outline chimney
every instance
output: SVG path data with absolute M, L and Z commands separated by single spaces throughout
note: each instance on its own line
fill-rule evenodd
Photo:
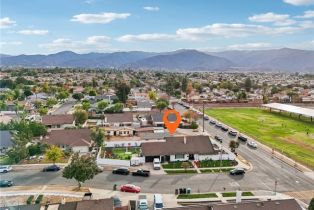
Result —
M 184 138 L 184 144 L 188 143 L 186 141 L 186 136 L 182 137 Z
M 236 203 L 241 203 L 241 199 L 242 191 L 238 190 L 236 192 Z

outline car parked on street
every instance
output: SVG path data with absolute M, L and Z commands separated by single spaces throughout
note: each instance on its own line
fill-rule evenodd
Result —
M 208 116 L 204 116 L 204 120 L 207 120 L 205 121 L 209 120 L 209 117 Z
M 59 166 L 55 165 L 50 165 L 52 166 L 48 166 L 42 169 L 44 170 L 41 171 L 46 172 L 55 172 L 60 170 L 61 168 Z
M 136 193 L 140 193 L 141 189 L 140 187 L 130 184 L 124 184 L 126 185 L 122 185 L 120 189 L 121 192 L 127 192 Z
M 137 203 L 137 210 L 149 210 L 148 203 L 146 195 L 139 195 L 139 197 Z
M 229 172 L 231 176 L 232 175 L 244 175 L 245 174 L 245 170 L 242 168 L 236 168 L 234 169 L 233 169 Z
M 217 123 L 213 120 L 209 120 L 211 121 L 209 123 L 213 125 Z
M 222 126 L 222 124 L 218 123 L 217 122 L 215 126 L 218 128 L 221 128 Z
M 214 138 L 221 143 L 222 143 L 223 139 L 221 137 L 217 136 L 214 137 Z
M 13 181 L 9 180 L 0 180 L 0 187 L 9 187 L 13 186 Z
M 9 165 L 1 165 L 0 168 L 0 173 L 6 173 L 12 170 L 12 167 Z
M 238 139 L 244 142 L 247 142 L 248 139 L 245 137 L 241 135 L 237 137 L 239 138 Z
M 226 132 L 227 130 L 228 132 L 228 128 L 224 126 L 223 127 L 222 125 L 221 130 Z
M 246 144 L 250 147 L 256 149 L 257 147 L 257 143 L 253 141 L 250 141 Z
M 230 130 L 228 133 L 230 135 L 235 137 L 236 135 L 237 137 L 237 132 L 235 131 Z
M 128 168 L 121 168 L 123 167 L 115 169 L 111 172 L 114 174 L 125 175 L 129 175 L 130 171 L 129 172 Z
M 138 176 L 149 177 L 150 175 L 150 171 L 148 170 L 138 169 L 137 171 L 133 172 L 132 173 L 133 176 Z

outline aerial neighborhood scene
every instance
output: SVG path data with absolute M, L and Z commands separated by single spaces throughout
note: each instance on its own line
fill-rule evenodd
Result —
M 314 210 L 314 0 L 309 0 L 214 0 L 210 1 L 200 0 L 140 0 L 136 1 L 110 0 L 46 0 L 0 0 L 0 210 L 7 210 L 254 210 Z

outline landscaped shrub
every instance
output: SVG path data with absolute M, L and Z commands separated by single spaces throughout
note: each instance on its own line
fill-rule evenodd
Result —
M 42 194 L 38 196 L 35 202 L 37 204 L 41 203 L 42 199 L 43 199 L 43 195 Z
M 32 196 L 29 196 L 26 202 L 27 204 L 31 204 L 34 198 L 34 195 L 30 195 Z

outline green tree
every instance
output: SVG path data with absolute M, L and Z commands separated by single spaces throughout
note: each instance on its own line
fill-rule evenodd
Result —
M 56 95 L 56 98 L 59 100 L 63 100 L 69 97 L 69 93 L 66 91 L 62 91 L 60 92 Z
M 41 123 L 37 122 L 31 121 L 28 126 L 29 130 L 31 131 L 33 136 L 35 137 L 44 136 L 47 134 L 47 130 L 46 126 Z
M 96 96 L 97 94 L 95 90 L 93 89 L 92 88 L 89 92 L 89 96 Z
M 191 129 L 197 129 L 198 128 L 198 124 L 194 121 L 193 120 L 190 126 Z
M 97 104 L 97 108 L 102 111 L 108 106 L 108 105 L 107 101 L 103 100 L 101 102 L 100 100 Z
M 148 94 L 150 100 L 155 101 L 157 97 L 157 95 L 155 91 L 149 91 Z
M 92 130 L 91 137 L 91 138 L 96 144 L 98 148 L 102 147 L 104 142 L 105 134 L 103 130 L 97 127 L 97 128 Z
M 50 148 L 46 150 L 45 155 L 46 159 L 53 162 L 53 164 L 59 160 L 64 156 L 63 151 L 57 146 L 54 145 L 50 146 Z
M 48 111 L 48 109 L 44 107 L 40 107 L 39 109 L 39 113 L 41 116 L 46 115 L 47 115 Z
M 313 197 L 310 202 L 309 207 L 308 205 L 308 210 L 314 210 L 314 197 Z
M 84 110 L 76 110 L 73 114 L 74 118 L 76 123 L 81 124 L 81 125 L 85 123 L 88 118 L 88 113 Z
M 57 99 L 52 97 L 53 98 L 48 98 L 46 104 L 48 107 L 52 107 L 58 103 Z
M 181 84 L 181 90 L 184 92 L 188 91 L 187 90 L 188 83 L 188 79 L 185 75 L 185 77 L 183 77 Z
M 82 109 L 86 110 L 87 111 L 91 106 L 90 102 L 88 101 L 84 101 L 80 104 L 82 104 Z
M 251 90 L 252 86 L 252 82 L 250 78 L 248 76 L 245 81 L 244 86 L 247 92 L 249 92 Z
M 167 106 L 168 108 L 169 102 L 165 99 L 160 98 L 160 100 L 159 98 L 156 102 L 156 107 L 161 111 L 165 109 Z
M 93 179 L 94 176 L 98 174 L 98 167 L 96 161 L 94 157 L 84 156 L 80 156 L 79 153 L 75 153 L 72 157 L 70 164 L 65 167 L 63 171 L 63 177 L 67 179 L 74 179 L 78 182 L 78 186 L 79 190 L 81 188 L 81 184 L 85 182 L 87 180 Z
M 239 147 L 239 142 L 232 140 L 231 142 L 230 140 L 229 147 L 233 153 L 234 151 L 235 153 L 235 149 Z
M 130 93 L 130 87 L 125 83 L 121 83 L 117 85 L 116 90 L 117 88 L 116 95 L 121 102 L 124 103 L 125 103 L 128 98 L 128 94 Z
M 80 93 L 74 93 L 72 96 L 72 98 L 78 101 L 79 101 L 84 98 L 84 94 Z

